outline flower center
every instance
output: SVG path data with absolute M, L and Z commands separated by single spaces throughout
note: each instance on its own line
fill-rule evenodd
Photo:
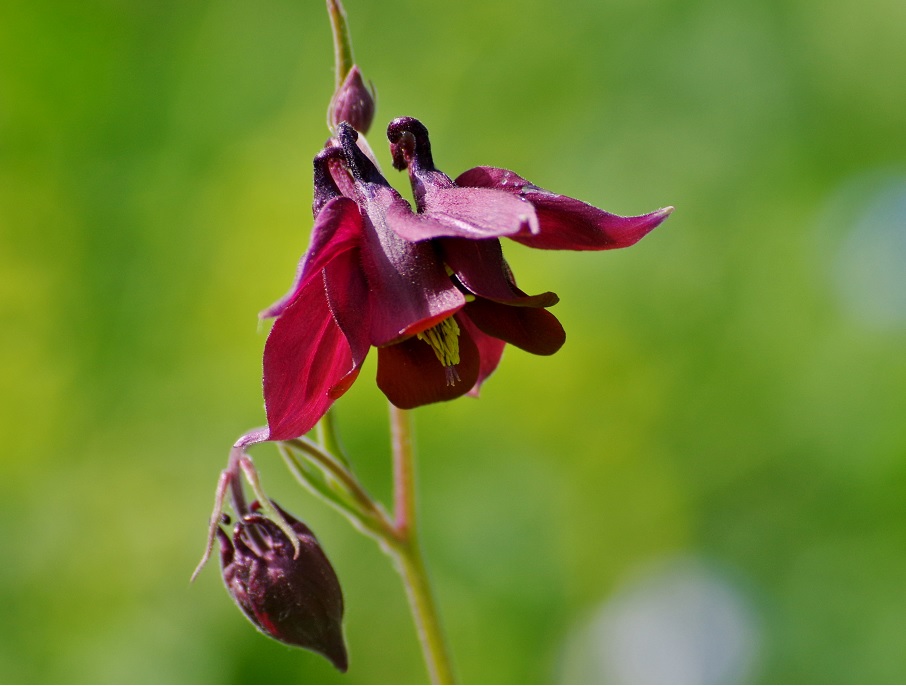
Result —
M 446 381 L 449 387 L 461 380 L 454 366 L 460 363 L 459 344 L 458 338 L 461 330 L 453 317 L 449 317 L 434 326 L 416 335 L 418 339 L 424 341 L 431 347 L 439 361 L 445 367 Z

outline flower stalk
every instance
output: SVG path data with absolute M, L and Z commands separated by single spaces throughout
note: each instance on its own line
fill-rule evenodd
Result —
M 350 463 L 337 434 L 334 414 L 332 410 L 328 410 L 316 426 L 316 434 L 318 443 L 323 446 L 330 453 L 339 459 L 346 467 Z
M 408 536 L 409 532 L 415 530 L 416 511 L 414 473 L 414 455 L 412 445 L 411 419 L 408 412 L 390 404 L 391 436 L 393 463 L 394 511 L 396 531 L 401 535 Z
M 335 86 L 338 90 L 354 64 L 351 41 L 345 9 L 340 0 L 327 0 L 327 9 L 331 25 L 334 45 L 335 67 Z
M 286 441 L 277 444 L 291 473 L 314 494 L 345 515 L 362 531 L 380 540 L 395 540 L 397 536 L 391 520 L 379 503 L 373 500 L 352 472 L 323 446 L 302 437 L 291 441 Z M 324 476 L 320 477 L 310 465 L 298 459 L 297 452 L 319 468 Z
M 397 542 L 391 549 L 404 583 L 431 682 L 437 684 L 454 684 L 452 665 L 441 624 L 437 605 L 433 595 L 418 538 L 414 459 L 409 412 L 390 404 L 394 484 L 394 511 Z
M 430 585 L 425 565 L 418 541 L 410 540 L 406 545 L 402 545 L 394 549 L 394 556 L 405 587 L 431 682 L 435 684 L 451 684 L 455 683 L 450 656 L 442 628 L 436 603 Z

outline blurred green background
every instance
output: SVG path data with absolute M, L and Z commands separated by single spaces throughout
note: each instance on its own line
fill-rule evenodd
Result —
M 675 204 L 675 216 L 632 250 L 578 254 L 504 247 L 525 290 L 556 290 L 568 343 L 554 358 L 536 358 L 511 348 L 480 398 L 422 408 L 416 415 L 425 546 L 462 680 L 475 682 L 630 681 L 902 682 L 906 677 L 906 45 L 906 2 L 516 1 L 347 0 L 357 60 L 378 91 L 378 114 L 371 141 L 386 169 L 390 159 L 380 131 L 393 116 L 416 115 L 430 128 L 437 165 L 453 176 L 478 163 L 511 168 L 538 184 L 626 215 Z M 201 552 L 216 479 L 235 437 L 263 421 L 259 365 L 266 332 L 255 314 L 286 291 L 310 230 L 311 158 L 326 138 L 325 111 L 333 86 L 330 33 L 320 0 L 117 1 L 5 0 L 0 6 L 0 402 L 5 448 L 0 459 L 0 681 L 9 682 L 417 682 L 426 679 L 402 589 L 381 551 L 293 483 L 270 445 L 253 451 L 269 492 L 317 531 L 345 586 L 351 669 L 340 676 L 320 657 L 266 640 L 239 615 L 211 566 L 192 587 L 187 580 Z M 340 428 L 364 482 L 383 499 L 390 493 L 386 417 L 371 359 L 355 388 L 337 405 Z

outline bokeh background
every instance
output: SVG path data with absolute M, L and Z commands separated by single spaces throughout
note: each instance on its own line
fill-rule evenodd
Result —
M 481 397 L 424 408 L 416 413 L 425 546 L 462 680 L 487 682 L 680 681 L 902 682 L 906 676 L 906 46 L 906 2 L 516 1 L 347 0 L 358 63 L 378 90 L 378 118 L 370 141 L 389 170 L 381 127 L 394 116 L 416 115 L 430 127 L 437 165 L 452 175 L 479 163 L 508 167 L 541 185 L 626 215 L 676 205 L 670 221 L 631 250 L 579 254 L 504 248 L 525 290 L 556 290 L 568 344 L 553 358 L 536 358 L 511 348 Z M 263 421 L 259 361 L 266 333 L 255 314 L 287 289 L 310 230 L 311 158 L 326 138 L 325 110 L 333 85 L 330 34 L 319 0 L 114 1 L 6 0 L 0 4 L 0 408 L 4 446 L 0 460 L 0 680 L 7 682 L 418 682 L 426 679 L 401 585 L 378 547 L 293 483 L 270 445 L 253 452 L 269 492 L 316 529 L 345 586 L 351 669 L 340 676 L 320 657 L 265 640 L 239 615 L 211 567 L 191 587 L 187 580 L 201 552 L 216 479 L 235 437 Z M 373 360 L 337 408 L 341 431 L 363 481 L 383 499 L 390 491 L 385 404 L 373 385 Z

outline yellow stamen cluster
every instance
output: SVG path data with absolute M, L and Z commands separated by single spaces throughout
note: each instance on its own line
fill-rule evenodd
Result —
M 460 363 L 459 344 L 458 338 L 460 333 L 460 328 L 453 317 L 449 317 L 436 325 L 416 335 L 417 339 L 421 340 L 430 345 L 436 356 L 445 369 L 447 381 L 447 385 L 454 385 L 460 378 L 454 366 Z

